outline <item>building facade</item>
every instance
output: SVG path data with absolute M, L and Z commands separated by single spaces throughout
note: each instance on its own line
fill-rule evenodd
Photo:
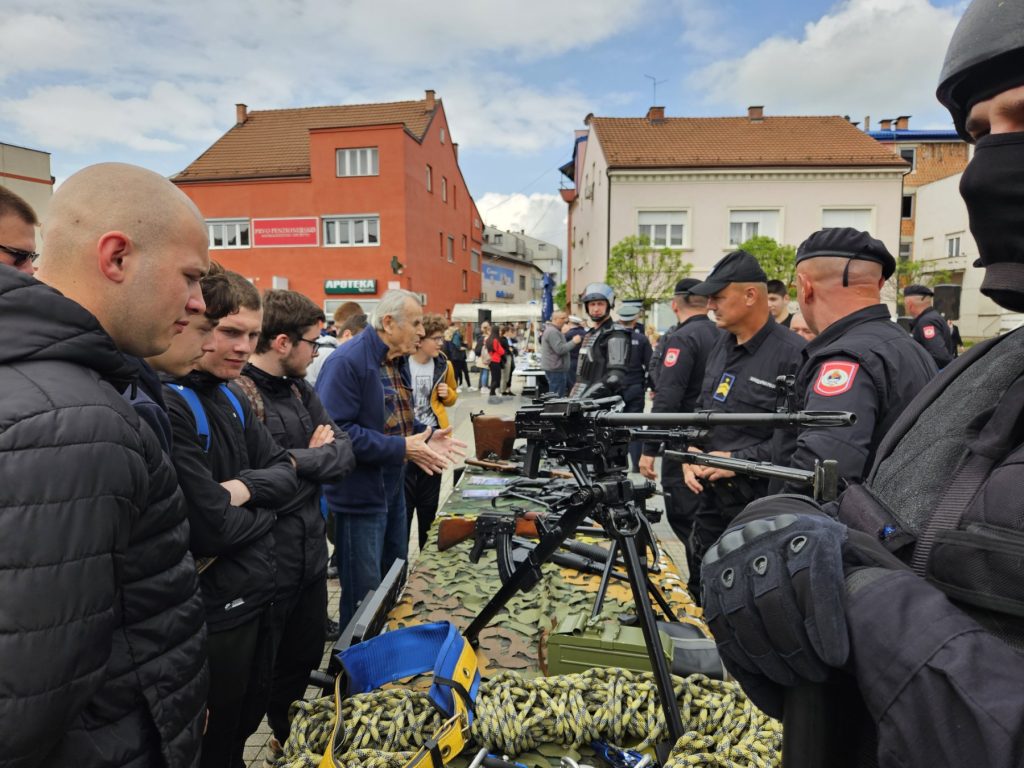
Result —
M 31 205 L 40 220 L 44 220 L 54 186 L 54 179 L 51 173 L 50 153 L 38 150 L 8 144 L 0 143 L 0 184 L 18 195 Z
M 543 292 L 542 279 L 544 272 L 534 261 L 506 252 L 492 243 L 484 242 L 483 249 L 480 302 L 489 303 L 527 303 L 541 300 Z
M 484 243 L 494 250 L 503 252 L 531 262 L 537 265 L 541 271 L 552 275 L 556 285 L 564 281 L 565 268 L 563 262 L 563 252 L 560 246 L 526 235 L 524 231 L 515 232 L 484 225 Z
M 586 117 L 587 130 L 576 132 L 573 161 L 561 169 L 573 186 L 560 191 L 569 208 L 569 297 L 575 297 L 588 282 L 605 280 L 610 248 L 629 235 L 646 235 L 654 246 L 678 249 L 693 267 L 692 276 L 702 278 L 714 263 L 740 243 L 756 235 L 769 235 L 781 243 L 795 245 L 823 226 L 851 226 L 871 232 L 896 253 L 899 245 L 901 180 L 909 165 L 841 117 L 764 117 L 761 107 L 751 107 L 746 118 L 665 118 L 663 108 L 653 106 L 645 118 Z
M 483 229 L 481 219 L 464 180 L 441 100 L 428 90 L 423 100 L 378 104 L 254 111 L 237 104 L 236 125 L 172 180 L 195 202 L 208 222 L 212 258 L 252 279 L 257 288 L 287 287 L 309 296 L 330 314 L 342 301 L 355 300 L 371 310 L 385 290 L 402 287 L 420 294 L 428 311 L 446 313 L 455 303 L 468 301 L 480 294 Z

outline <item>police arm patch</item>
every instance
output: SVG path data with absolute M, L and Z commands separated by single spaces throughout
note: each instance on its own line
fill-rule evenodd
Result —
M 827 397 L 839 395 L 849 391 L 853 384 L 856 375 L 859 369 L 859 364 L 847 361 L 829 361 L 822 364 L 813 390 L 816 394 Z
M 664 367 L 669 368 L 673 367 L 678 361 L 680 350 L 677 348 L 670 348 L 666 353 L 664 359 Z
M 924 338 L 930 340 L 935 338 L 936 334 L 936 328 L 932 325 L 924 325 L 922 330 Z

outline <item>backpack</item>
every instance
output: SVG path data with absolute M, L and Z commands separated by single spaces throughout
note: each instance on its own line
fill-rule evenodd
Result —
M 183 385 L 172 383 L 166 383 L 167 387 L 181 395 L 192 412 L 196 423 L 197 436 L 203 441 L 204 453 L 208 453 L 210 448 L 210 434 L 209 423 L 203 406 L 200 399 L 194 390 Z M 225 395 L 231 404 L 244 430 L 245 426 L 244 412 L 240 402 L 233 392 L 231 392 L 227 385 L 222 383 L 218 387 Z
M 261 392 L 255 382 L 248 376 L 243 374 L 233 381 L 235 382 L 245 395 L 251 406 L 254 414 L 261 422 L 266 422 L 266 413 L 265 406 Z M 304 403 L 302 394 L 296 383 L 292 382 L 291 389 L 297 400 Z

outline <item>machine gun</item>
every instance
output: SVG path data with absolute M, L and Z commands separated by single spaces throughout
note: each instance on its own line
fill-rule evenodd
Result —
M 666 450 L 663 455 L 665 460 L 724 469 L 749 476 L 783 480 L 790 483 L 810 486 L 814 498 L 819 501 L 832 501 L 838 497 L 838 463 L 834 460 L 816 461 L 813 470 L 804 470 L 776 465 L 769 462 L 758 462 L 719 456 L 703 453 Z

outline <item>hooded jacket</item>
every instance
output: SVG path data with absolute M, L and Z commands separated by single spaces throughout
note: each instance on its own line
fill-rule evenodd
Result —
M 42 765 L 110 766 L 195 765 L 198 759 L 207 688 L 205 630 L 194 561 L 188 551 L 189 530 L 183 500 L 173 469 L 153 432 L 121 394 L 130 394 L 136 371 L 89 311 L 32 278 L 0 265 L 0 482 L 0 742 L 0 762 L 14 768 Z

